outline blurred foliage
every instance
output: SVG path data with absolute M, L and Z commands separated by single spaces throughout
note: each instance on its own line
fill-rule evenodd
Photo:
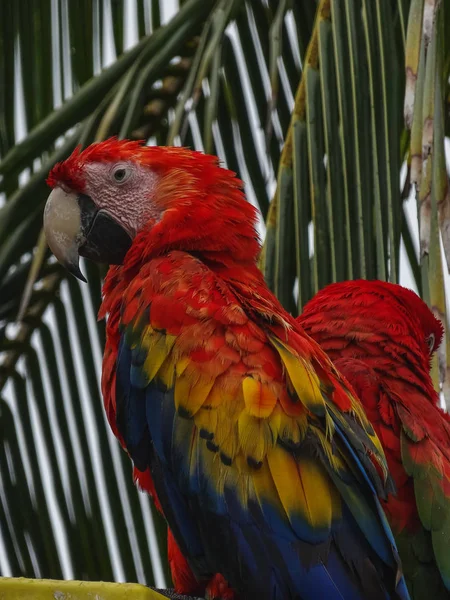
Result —
M 181 144 L 216 154 L 245 181 L 249 200 L 257 202 L 268 227 L 260 262 L 267 280 L 287 309 L 296 314 L 316 291 L 331 281 L 362 277 L 399 280 L 401 245 L 403 241 L 418 290 L 446 323 L 444 275 L 440 236 L 446 261 L 450 256 L 450 199 L 443 137 L 450 127 L 450 39 L 450 6 L 438 0 L 330 0 L 299 2 L 288 0 L 183 0 L 173 18 L 162 25 L 167 0 L 54 0 L 0 2 L 0 421 L 3 434 L 0 449 L 0 527 L 6 561 L 0 558 L 3 573 L 16 576 L 116 580 L 168 585 L 164 524 L 132 482 L 129 459 L 119 449 L 105 422 L 98 384 L 105 326 L 94 321 L 101 297 L 101 268 L 85 265 L 89 285 L 82 287 L 49 256 L 41 231 L 43 205 L 49 192 L 44 181 L 52 164 L 65 158 L 78 143 L 83 146 L 112 135 L 147 140 L 152 144 Z M 416 187 L 421 248 L 416 249 L 415 224 L 407 217 L 406 202 L 412 185 Z M 446 366 L 450 352 L 440 352 L 440 379 L 446 392 L 449 382 Z M 136 30 L 135 43 L 129 44 L 129 30 Z

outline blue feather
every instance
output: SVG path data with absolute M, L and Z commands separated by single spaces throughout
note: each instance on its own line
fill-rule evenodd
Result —
M 133 449 L 139 446 L 147 432 L 147 424 L 145 410 L 144 394 L 139 388 L 135 387 L 130 376 L 132 354 L 123 337 L 122 337 L 119 349 L 117 364 L 116 381 L 116 397 L 117 419 L 119 428 L 131 455 L 133 456 Z
M 381 537 L 378 524 L 373 520 L 368 521 L 365 517 L 364 513 L 360 512 L 361 506 L 361 495 L 352 502 L 349 496 L 351 488 L 345 484 L 341 484 L 338 480 L 340 476 L 334 476 L 333 478 L 342 494 L 344 499 L 350 504 L 350 509 L 356 520 L 374 549 L 380 557 L 386 564 L 393 565 L 393 559 L 392 549 L 397 550 L 395 541 L 384 512 L 379 501 L 373 484 L 367 474 L 358 456 L 349 442 L 346 436 L 342 431 L 339 423 L 334 420 L 337 433 L 354 460 L 364 480 L 367 484 L 372 493 L 374 504 L 385 535 Z
M 164 423 L 164 411 L 165 392 L 155 386 L 155 383 L 148 386 L 145 395 L 145 416 L 150 432 L 152 442 L 160 460 L 165 464 L 167 464 L 167 460 L 164 449 L 164 425 L 167 429 L 168 425 Z
M 134 461 L 142 465 L 145 460 L 150 466 L 158 497 L 178 543 L 198 576 L 206 577 L 220 571 L 235 585 L 240 586 L 243 597 L 249 600 L 316 600 L 323 597 L 332 600 L 387 600 L 391 597 L 384 591 L 382 573 L 369 560 L 372 570 L 367 571 L 364 549 L 371 553 L 370 546 L 390 567 L 394 564 L 392 536 L 376 497 L 374 487 L 357 453 L 336 422 L 336 430 L 353 465 L 361 474 L 367 494 L 362 503 L 368 508 L 358 513 L 360 496 L 352 498 L 352 488 L 359 485 L 351 474 L 343 480 L 334 471 L 333 478 L 352 510 L 343 510 L 343 521 L 332 526 L 331 537 L 305 527 L 299 516 L 294 526 L 266 501 L 259 505 L 250 492 L 248 502 L 243 504 L 224 474 L 229 467 L 222 464 L 218 455 L 207 448 L 206 441 L 201 438 L 193 420 L 180 416 L 175 409 L 173 389 L 165 390 L 156 381 L 146 382 L 142 366 L 146 358 L 138 351 L 131 351 L 124 335 L 121 341 L 117 365 L 117 402 L 118 426 Z M 397 596 L 403 600 L 410 598 L 402 579 L 397 587 Z M 373 571 L 374 585 L 372 591 L 362 579 Z M 217 478 L 219 471 L 225 478 L 222 494 Z M 376 520 L 374 510 L 380 511 Z M 375 509 L 368 509 L 373 501 Z

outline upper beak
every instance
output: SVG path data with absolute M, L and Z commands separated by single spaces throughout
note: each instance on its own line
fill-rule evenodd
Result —
M 50 194 L 44 210 L 44 231 L 50 248 L 60 263 L 74 275 L 82 281 L 86 281 L 79 267 L 79 256 L 83 256 L 97 262 L 112 264 L 121 264 L 132 242 L 132 238 L 120 224 L 104 210 L 99 209 L 88 195 L 66 192 L 57 186 Z

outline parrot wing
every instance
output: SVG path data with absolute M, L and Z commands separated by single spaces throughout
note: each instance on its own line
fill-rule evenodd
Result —
M 444 417 L 440 410 L 424 400 L 420 411 L 414 411 L 415 406 L 398 404 L 397 413 L 402 423 L 401 442 L 401 454 L 404 467 L 407 474 L 413 478 L 416 504 L 420 519 L 425 529 L 431 533 L 432 546 L 437 565 L 446 588 L 450 593 L 450 424 Z
M 256 298 L 249 292 L 249 309 L 242 304 L 242 294 L 189 254 L 173 252 L 144 266 L 127 289 L 123 298 L 116 369 L 105 376 L 104 391 L 115 406 L 117 429 L 138 471 L 150 468 L 159 500 L 179 547 L 200 580 L 219 572 L 246 598 L 276 599 L 321 597 L 354 599 L 408 597 L 399 568 L 394 540 L 376 495 L 385 487 L 386 467 L 381 447 L 362 410 L 319 347 L 276 314 L 281 310 L 274 299 L 272 311 L 258 312 Z
M 370 420 L 374 425 L 385 449 L 390 468 L 398 487 L 397 497 L 390 497 L 386 507 L 398 543 L 411 593 L 413 598 L 450 598 L 450 423 L 447 415 L 432 403 L 417 387 L 396 381 L 395 389 L 363 361 L 354 359 L 339 359 L 335 364 L 351 383 L 362 402 Z M 398 388 L 399 384 L 403 389 L 401 394 Z

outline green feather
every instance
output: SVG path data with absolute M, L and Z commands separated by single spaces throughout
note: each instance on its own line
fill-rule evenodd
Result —
M 450 600 L 450 593 L 444 586 L 440 574 L 436 565 L 434 555 L 430 533 L 421 528 L 416 533 L 412 534 L 404 532 L 396 536 L 396 541 L 401 558 L 407 584 L 412 600 Z
M 447 587 L 450 588 L 450 517 L 447 511 L 447 516 L 441 528 L 438 530 L 432 532 L 432 541 L 437 563 L 442 576 Z M 450 592 L 448 592 L 448 598 L 450 598 Z
M 414 490 L 417 508 L 420 520 L 425 529 L 418 532 L 414 537 L 405 535 L 411 546 L 412 558 L 407 554 L 406 549 L 400 551 L 403 563 L 409 565 L 405 570 L 412 580 L 411 586 L 413 599 L 423 598 L 428 600 L 434 598 L 450 598 L 450 498 L 445 495 L 443 487 L 443 472 L 437 459 L 435 464 L 422 462 L 424 449 L 419 444 L 426 444 L 427 440 L 416 442 L 403 430 L 401 434 L 401 450 L 402 460 L 405 470 L 414 479 Z M 439 592 L 434 591 L 434 578 L 438 579 L 436 585 L 444 582 L 447 591 L 442 584 Z M 432 564 L 436 561 L 440 574 Z M 412 577 L 411 572 L 418 573 Z M 419 590 L 416 595 L 415 589 Z

